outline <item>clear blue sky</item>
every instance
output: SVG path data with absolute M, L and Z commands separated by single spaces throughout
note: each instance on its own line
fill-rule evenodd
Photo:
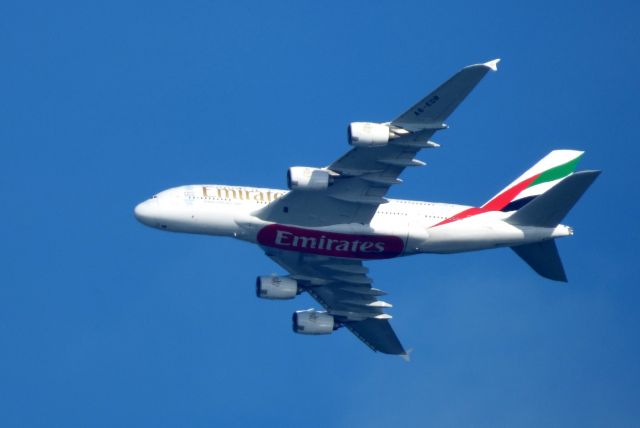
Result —
M 638 2 L 344 2 L 225 2 L 199 0 L 175 2 L 4 1 L 0 5 L 0 187 L 3 200 L 0 283 L 0 423 L 3 427 L 352 426 L 520 426 L 637 426 L 640 422 L 640 283 L 638 203 L 640 47 Z M 306 295 L 284 303 L 255 299 L 254 276 L 282 272 L 254 246 L 226 239 L 163 233 L 138 225 L 131 212 L 136 203 L 165 188 L 194 182 L 284 187 L 286 167 L 297 165 L 323 166 L 347 150 L 345 128 L 351 120 L 389 121 L 462 66 L 501 57 L 500 72 L 489 75 L 448 121 L 452 128 L 436 136 L 442 148 L 421 154 L 429 166 L 408 172 L 392 197 L 480 204 L 555 147 L 587 150 L 581 166 L 605 171 L 567 219 L 577 234 L 558 243 L 571 282 L 564 286 L 538 277 L 508 249 L 451 256 L 425 256 L 370 263 L 377 286 L 389 291 L 395 327 L 404 344 L 415 349 L 411 363 L 372 352 L 344 330 L 328 337 L 304 337 L 291 333 L 290 313 L 317 305 Z

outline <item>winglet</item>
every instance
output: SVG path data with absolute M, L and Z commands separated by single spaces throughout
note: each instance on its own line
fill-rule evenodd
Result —
M 413 351 L 413 347 L 405 351 L 405 353 L 399 355 L 405 362 L 409 363 L 410 361 L 410 355 Z
M 497 64 L 499 63 L 501 59 L 497 58 L 497 59 L 492 60 L 485 63 L 483 65 L 489 68 L 493 71 L 497 71 Z

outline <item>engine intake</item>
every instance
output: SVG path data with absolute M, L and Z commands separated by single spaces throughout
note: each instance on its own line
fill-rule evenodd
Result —
M 296 189 L 301 190 L 321 190 L 325 189 L 331 185 L 333 181 L 331 174 L 326 170 L 316 168 L 304 167 L 290 167 L 287 174 L 287 180 L 288 188 L 292 190 Z
M 366 122 L 354 122 L 349 124 L 348 129 L 348 141 L 350 145 L 357 147 L 377 147 L 387 145 L 391 137 L 391 133 L 388 125 Z
M 309 309 L 307 310 L 301 310 L 294 312 L 292 319 L 293 325 L 292 325 L 294 333 L 313 335 L 330 334 L 335 330 L 336 326 L 333 316 L 324 311 L 317 311 L 314 309 Z
M 296 280 L 288 277 L 270 276 L 259 276 L 256 280 L 256 293 L 257 297 L 267 299 L 278 300 L 293 299 L 298 293 L 298 286 Z

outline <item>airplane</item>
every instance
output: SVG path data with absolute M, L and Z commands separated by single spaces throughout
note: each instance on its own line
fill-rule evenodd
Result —
M 375 287 L 363 262 L 427 253 L 456 253 L 508 246 L 539 275 L 552 280 L 566 282 L 567 278 L 554 239 L 573 235 L 573 230 L 560 222 L 601 172 L 596 170 L 574 171 L 584 151 L 555 149 L 480 207 L 386 198 L 389 188 L 402 182 L 399 177 L 405 168 L 426 165 L 414 157 L 420 150 L 440 147 L 430 139 L 438 131 L 449 128 L 444 122 L 489 71 L 496 71 L 499 58 L 485 63 L 465 67 L 397 118 L 387 123 L 352 122 L 348 126 L 349 151 L 326 167 L 289 167 L 287 174 L 288 190 L 209 184 L 186 185 L 162 191 L 134 207 L 135 218 L 145 225 L 165 231 L 231 237 L 259 245 L 266 255 L 286 271 L 287 275 L 263 275 L 256 278 L 256 295 L 264 299 L 291 299 L 306 291 L 324 308 L 295 311 L 292 318 L 293 332 L 308 335 L 329 334 L 344 326 L 374 351 L 408 358 L 408 353 L 390 325 L 391 316 L 385 310 L 393 306 L 380 298 L 387 293 Z

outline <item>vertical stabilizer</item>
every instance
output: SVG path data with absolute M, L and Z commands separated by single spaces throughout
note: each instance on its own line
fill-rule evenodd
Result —
M 557 226 L 599 175 L 601 171 L 579 171 L 568 176 L 561 180 L 549 190 L 535 198 L 510 216 L 505 221 L 511 224 L 521 226 L 535 226 L 545 228 L 552 228 Z M 566 282 L 567 278 L 554 240 L 549 240 L 511 248 L 532 268 L 543 277 L 558 281 Z
M 561 181 L 551 189 L 530 202 L 510 216 L 506 221 L 511 224 L 520 225 L 546 227 L 553 227 L 557 226 L 598 176 L 601 171 L 580 171 L 569 176 Z
M 538 196 L 546 192 L 555 186 L 563 179 L 572 174 L 576 167 L 584 152 L 573 150 L 554 150 L 537 163 L 505 188 L 485 204 L 482 208 L 487 210 L 508 212 L 518 210 L 533 200 Z

